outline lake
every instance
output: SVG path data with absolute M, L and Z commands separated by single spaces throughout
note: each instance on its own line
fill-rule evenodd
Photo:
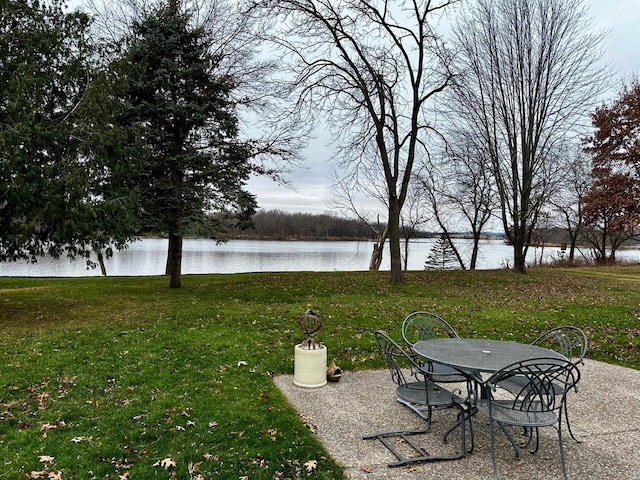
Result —
M 182 274 L 231 273 L 283 271 L 352 271 L 367 270 L 373 246 L 372 242 L 338 241 L 280 241 L 234 240 L 221 244 L 206 239 L 185 239 L 183 246 Z M 167 239 L 144 239 L 131 244 L 128 249 L 114 253 L 113 257 L 106 260 L 107 275 L 114 276 L 164 275 L 167 245 Z M 87 269 L 83 260 L 71 261 L 63 257 L 57 260 L 46 257 L 34 264 L 25 262 L 0 262 L 0 276 L 69 277 L 100 276 L 100 269 Z M 478 269 L 494 269 L 512 266 L 512 247 L 499 240 L 482 241 Z M 427 256 L 436 239 L 411 241 L 408 266 L 410 270 L 422 270 Z M 470 257 L 471 240 L 456 240 L 464 259 Z M 617 257 L 637 260 L 640 256 L 640 252 L 635 249 L 618 251 Z M 543 258 L 548 260 L 560 257 L 560 248 L 545 247 Z M 527 259 L 530 264 L 542 253 L 540 249 L 530 248 Z M 390 270 L 388 244 L 380 270 Z

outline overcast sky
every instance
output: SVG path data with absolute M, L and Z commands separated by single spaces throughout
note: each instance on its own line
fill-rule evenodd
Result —
M 304 161 L 306 168 L 293 171 L 286 177 L 294 189 L 281 186 L 266 178 L 254 178 L 250 180 L 249 189 L 257 197 L 260 208 L 267 210 L 278 209 L 294 212 L 323 213 L 330 211 L 331 198 L 329 174 L 332 168 L 330 161 L 331 153 L 329 132 L 317 131 L 304 154 Z M 604 60 L 610 65 L 614 72 L 612 83 L 612 94 L 616 91 L 623 79 L 627 79 L 636 74 L 640 75 L 640 0 L 587 0 L 596 27 L 609 32 L 604 43 Z M 70 6 L 82 5 L 83 0 L 68 0 Z
M 329 139 L 325 132 L 316 132 L 317 139 L 311 142 L 305 154 L 306 169 L 299 169 L 287 176 L 295 190 L 280 186 L 264 178 L 252 179 L 249 184 L 250 191 L 256 195 L 261 209 L 277 209 L 294 212 L 322 213 L 330 211 L 331 193 L 329 188 L 330 182 L 327 175 L 332 167 L 330 162 L 331 150 L 327 143 Z M 596 26 L 609 32 L 604 45 L 604 53 L 605 61 L 610 64 L 615 73 L 612 84 L 614 92 L 617 88 L 621 80 L 635 74 L 640 74 L 640 0 L 590 0 L 590 10 Z

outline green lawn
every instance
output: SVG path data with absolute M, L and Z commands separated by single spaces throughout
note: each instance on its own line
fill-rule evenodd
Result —
M 570 324 L 584 329 L 591 343 L 588 357 L 640 369 L 640 267 L 531 270 L 525 276 L 506 271 L 411 272 L 403 285 L 389 285 L 388 273 L 348 272 L 184 276 L 182 290 L 168 290 L 166 278 L 0 279 L 0 360 L 0 478 L 44 478 L 44 472 L 58 472 L 63 479 L 227 478 L 232 479 L 342 478 L 342 472 L 270 380 L 273 374 L 293 373 L 293 345 L 304 338 L 296 322 L 308 307 L 323 316 L 325 326 L 319 336 L 343 370 L 382 367 L 371 332 L 383 328 L 398 340 L 402 318 L 414 310 L 430 310 L 442 315 L 464 336 L 496 338 L 528 342 L 551 326 Z M 317 468 L 308 473 L 305 462 L 317 460 Z

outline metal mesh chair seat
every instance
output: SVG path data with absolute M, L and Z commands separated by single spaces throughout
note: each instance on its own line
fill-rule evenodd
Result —
M 419 381 L 409 383 L 405 385 L 399 385 L 396 389 L 396 395 L 398 399 L 412 404 L 412 409 L 431 406 L 437 408 L 448 407 L 462 404 L 465 400 L 460 396 L 449 390 L 431 381 L 424 382 Z M 428 392 L 424 391 L 428 388 Z M 422 413 L 418 413 L 422 416 Z
M 460 373 L 460 371 L 446 365 L 441 364 L 432 362 L 429 362 L 427 368 L 429 374 L 431 379 L 435 382 L 448 383 L 463 382 L 467 381 L 468 378 Z
M 518 376 L 514 376 L 500 383 L 499 387 L 504 389 L 510 392 L 515 393 L 527 387 L 529 381 L 526 377 Z M 563 385 L 558 384 L 554 384 L 551 386 L 554 390 L 554 394 L 558 395 L 562 394 Z
M 528 410 L 518 410 L 513 408 L 513 401 L 509 400 L 499 400 L 493 401 L 491 407 L 487 400 L 481 399 L 476 404 L 477 411 L 489 417 L 489 408 L 491 408 L 491 415 L 494 421 L 512 426 L 529 427 L 538 427 L 551 426 L 558 422 L 558 414 L 552 411 L 542 411 L 539 403 L 530 405 Z

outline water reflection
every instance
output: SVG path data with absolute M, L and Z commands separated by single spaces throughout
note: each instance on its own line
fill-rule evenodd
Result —
M 214 241 L 199 239 L 184 240 L 182 265 L 184 274 L 261 272 L 272 271 L 348 271 L 367 270 L 373 245 L 369 242 L 329 241 L 324 242 L 302 241 L 268 241 L 232 240 L 225 244 L 218 244 Z M 114 276 L 163 275 L 165 270 L 167 239 L 144 239 L 130 245 L 127 250 L 115 252 L 113 257 L 106 261 L 107 275 Z M 22 262 L 0 263 L 0 276 L 100 276 L 100 269 L 88 269 L 82 260 L 73 262 L 65 258 L 57 260 L 46 257 L 34 264 Z M 512 264 L 512 248 L 500 240 L 482 242 L 478 266 L 481 270 L 499 268 Z M 432 239 L 411 242 L 408 266 L 410 270 L 422 270 L 427 256 L 433 244 Z M 535 254 L 538 258 L 542 253 L 545 260 L 556 258 L 560 255 L 559 249 L 547 247 L 543 250 L 529 249 L 528 261 L 532 262 Z M 459 240 L 458 244 L 464 257 L 469 258 L 471 244 L 470 240 Z M 638 250 L 625 250 L 618 253 L 619 258 L 638 259 Z M 389 253 L 387 248 L 381 269 L 386 270 L 390 268 Z

